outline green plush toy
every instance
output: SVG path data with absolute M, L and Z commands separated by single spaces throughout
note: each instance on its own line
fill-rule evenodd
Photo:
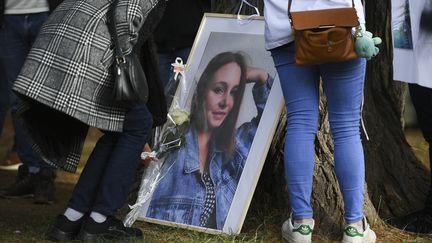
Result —
M 382 43 L 382 41 L 380 37 L 373 37 L 373 33 L 366 31 L 361 31 L 360 33 L 356 33 L 355 38 L 355 50 L 358 56 L 360 57 L 367 58 L 369 61 L 372 57 L 376 56 L 379 52 L 379 48 L 375 46 Z

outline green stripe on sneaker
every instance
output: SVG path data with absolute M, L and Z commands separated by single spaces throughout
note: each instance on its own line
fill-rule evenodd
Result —
M 308 235 L 312 233 L 312 230 L 310 226 L 308 225 L 301 225 L 297 228 L 293 229 L 293 232 L 297 232 L 303 235 Z
M 360 236 L 358 237 L 363 237 L 364 235 L 358 232 L 358 231 L 355 227 L 351 226 L 347 226 L 345 230 L 346 235 L 351 237 L 355 237 Z

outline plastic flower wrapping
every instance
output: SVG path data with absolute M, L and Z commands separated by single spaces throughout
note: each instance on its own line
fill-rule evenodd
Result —
M 136 220 L 139 216 L 142 206 L 150 199 L 152 194 L 158 183 L 163 176 L 161 173 L 166 155 L 171 151 L 180 148 L 184 141 L 184 135 L 189 125 L 190 113 L 187 107 L 188 88 L 184 71 L 185 67 L 181 58 L 177 58 L 172 65 L 172 74 L 168 83 L 164 88 L 167 104 L 170 108 L 167 115 L 167 121 L 163 126 L 155 128 L 153 139 L 153 150 L 150 152 L 142 152 L 141 159 L 145 160 L 151 157 L 151 161 L 145 170 L 141 180 L 141 184 L 135 205 L 129 205 L 131 211 L 125 216 L 124 225 L 130 227 Z M 173 94 L 177 90 L 176 96 Z

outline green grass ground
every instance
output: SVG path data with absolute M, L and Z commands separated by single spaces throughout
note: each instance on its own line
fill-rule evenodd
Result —
M 57 214 L 62 213 L 79 175 L 63 172 L 59 172 L 56 182 L 57 190 L 57 202 L 53 205 L 34 205 L 30 199 L 24 199 L 10 200 L 0 199 L 0 242 L 46 242 L 44 234 Z M 286 216 L 281 212 L 270 209 L 265 212 L 261 212 L 250 209 L 247 215 L 241 234 L 236 236 L 218 235 L 212 235 L 198 232 L 137 221 L 134 226 L 143 229 L 145 236 L 145 242 L 281 242 L 280 227 Z M 378 235 L 378 242 L 405 242 L 428 243 L 432 242 L 432 235 L 419 235 L 406 233 L 390 227 L 373 228 Z M 415 129 L 411 129 L 406 131 L 408 140 L 419 157 L 427 164 L 427 144 L 422 138 L 420 132 Z M 12 144 L 11 140 L 10 121 L 0 140 L 0 158 L 4 158 L 5 154 Z M 83 161 L 85 160 L 94 145 L 94 141 L 100 134 L 92 129 L 87 140 Z M 15 172 L 7 171 L 0 171 L 0 187 L 6 186 L 14 180 Z M 314 235 L 313 242 L 338 242 L 341 238 L 333 238 L 323 235 Z M 121 210 L 121 216 L 128 212 L 126 207 Z

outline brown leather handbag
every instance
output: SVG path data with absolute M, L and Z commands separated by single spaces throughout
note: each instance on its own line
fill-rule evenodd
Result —
M 354 0 L 352 0 L 352 7 L 348 8 L 327 9 L 295 12 L 290 12 L 292 0 L 288 2 L 288 14 L 293 31 L 294 29 L 295 47 L 295 60 L 296 64 L 316 64 L 345 61 L 353 59 L 357 57 L 354 47 L 354 41 L 351 28 L 359 26 L 358 18 L 354 4 Z

